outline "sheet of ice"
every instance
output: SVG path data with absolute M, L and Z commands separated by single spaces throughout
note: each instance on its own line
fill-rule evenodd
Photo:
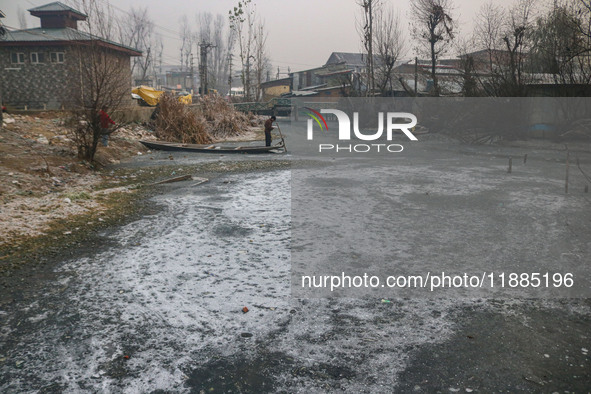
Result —
M 290 216 L 289 171 L 248 175 L 238 175 L 210 185 L 184 189 L 154 198 L 153 202 L 162 206 L 162 212 L 135 222 L 110 235 L 119 245 L 98 253 L 91 258 L 73 261 L 60 268 L 65 276 L 75 276 L 72 281 L 62 278 L 56 282 L 69 287 L 59 296 L 67 302 L 51 312 L 35 313 L 28 320 L 36 325 L 37 339 L 23 345 L 33 356 L 22 367 L 36 371 L 39 380 L 54 381 L 72 391 L 89 387 L 93 390 L 111 390 L 119 370 L 136 369 L 143 372 L 138 376 L 132 374 L 125 383 L 129 390 L 139 392 L 160 388 L 179 388 L 183 382 L 180 367 L 190 361 L 190 355 L 204 348 L 233 340 L 245 332 L 263 335 L 274 327 L 279 318 L 289 313 L 289 237 Z M 54 319 L 72 320 L 69 333 L 55 333 L 51 325 L 41 325 L 50 313 Z M 60 354 L 49 367 L 39 357 L 54 357 Z M 14 381 L 10 388 L 25 387 Z M 241 312 L 245 306 L 251 310 L 247 313 Z
M 241 378 L 252 376 L 265 382 L 270 379 L 274 391 L 313 392 L 340 389 L 351 392 L 390 392 L 408 363 L 412 350 L 420 346 L 445 341 L 455 330 L 456 310 L 464 305 L 486 308 L 483 301 L 427 300 L 336 299 L 296 300 L 290 298 L 290 171 L 226 176 L 200 186 L 173 187 L 151 201 L 162 210 L 106 235 L 109 244 L 90 257 L 69 262 L 60 267 L 59 276 L 40 300 L 27 306 L 21 313 L 22 321 L 16 321 L 14 316 L 0 313 L 5 322 L 0 332 L 2 341 L 20 338 L 8 354 L 0 354 L 7 361 L 0 365 L 0 392 L 54 391 L 67 392 L 143 393 L 160 389 L 175 392 L 198 392 L 215 386 L 224 390 L 235 389 Z M 432 188 L 437 187 L 438 192 L 454 194 L 455 189 L 435 173 L 426 172 Z M 393 190 L 389 194 L 401 202 L 409 191 Z M 494 187 L 487 182 L 474 187 L 473 193 Z M 506 313 L 513 312 L 513 305 L 507 301 Z M 404 167 L 409 178 L 414 170 Z

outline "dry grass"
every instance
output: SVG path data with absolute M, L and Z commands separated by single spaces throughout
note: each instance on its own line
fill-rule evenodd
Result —
M 159 107 L 160 111 L 156 120 L 156 135 L 159 140 L 174 142 L 201 144 L 207 144 L 212 142 L 212 138 L 207 131 L 207 123 L 203 117 L 198 115 L 191 110 L 189 106 L 179 103 L 173 95 L 169 94 L 165 94 L 161 97 Z
M 209 95 L 199 99 L 197 109 L 181 104 L 171 95 L 165 95 L 160 102 L 160 113 L 156 121 L 156 135 L 159 140 L 174 142 L 206 144 L 239 136 L 249 131 L 250 127 L 259 125 L 262 123 L 259 117 L 237 111 L 219 95 Z
M 246 132 L 251 123 L 248 115 L 241 112 L 237 111 L 227 102 L 221 96 L 215 95 L 208 95 L 200 99 L 199 103 L 202 115 L 208 123 L 208 130 L 210 135 L 216 140 L 234 137 Z

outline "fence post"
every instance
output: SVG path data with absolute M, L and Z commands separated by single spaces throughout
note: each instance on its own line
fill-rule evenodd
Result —
M 568 194 L 569 173 L 569 166 L 570 168 L 569 161 L 569 152 L 567 149 L 566 166 L 566 170 L 565 189 L 565 194 Z

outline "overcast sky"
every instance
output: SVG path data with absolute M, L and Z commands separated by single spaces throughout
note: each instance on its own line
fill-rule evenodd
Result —
M 283 73 L 289 65 L 292 71 L 314 67 L 324 64 L 332 52 L 359 52 L 361 46 L 359 36 L 355 27 L 356 20 L 360 15 L 357 0 L 254 0 L 259 15 L 264 19 L 268 32 L 268 49 L 273 65 L 281 67 Z M 196 25 L 196 14 L 204 11 L 227 16 L 229 10 L 237 4 L 238 0 L 97 0 L 105 3 L 108 1 L 117 7 L 115 12 L 125 18 L 125 13 L 117 9 L 128 10 L 132 7 L 147 7 L 151 17 L 157 25 L 156 31 L 164 36 L 165 52 L 164 64 L 178 64 L 180 42 L 178 38 L 179 20 L 184 15 Z M 455 7 L 454 16 L 460 21 L 459 26 L 462 33 L 470 33 L 472 29 L 472 22 L 480 7 L 491 0 L 454 0 Z M 52 0 L 0 0 L 0 8 L 7 16 L 3 23 L 8 26 L 19 28 L 18 9 L 25 10 L 52 2 Z M 385 4 L 390 4 L 400 12 L 401 20 L 408 37 L 409 15 L 409 0 L 384 0 Z M 39 19 L 31 16 L 25 11 L 28 28 L 39 26 Z M 512 4 L 514 0 L 493 0 L 497 4 Z M 409 51 L 408 58 L 415 56 Z

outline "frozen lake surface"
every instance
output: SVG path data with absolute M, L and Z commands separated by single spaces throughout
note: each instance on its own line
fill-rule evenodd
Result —
M 46 285 L 34 302 L 11 304 L 0 310 L 2 322 L 0 334 L 0 392 L 105 392 L 109 393 L 184 392 L 319 392 L 341 390 L 348 392 L 435 391 L 488 391 L 503 388 L 518 390 L 588 388 L 591 381 L 589 355 L 591 326 L 589 301 L 500 301 L 440 299 L 395 299 L 385 302 L 378 298 L 297 300 L 290 296 L 290 171 L 273 171 L 223 176 L 198 186 L 188 183 L 170 188 L 149 202 L 160 206 L 156 213 L 104 234 L 106 245 L 88 257 L 72 259 L 58 266 L 56 280 Z M 442 190 L 450 183 L 441 178 Z

